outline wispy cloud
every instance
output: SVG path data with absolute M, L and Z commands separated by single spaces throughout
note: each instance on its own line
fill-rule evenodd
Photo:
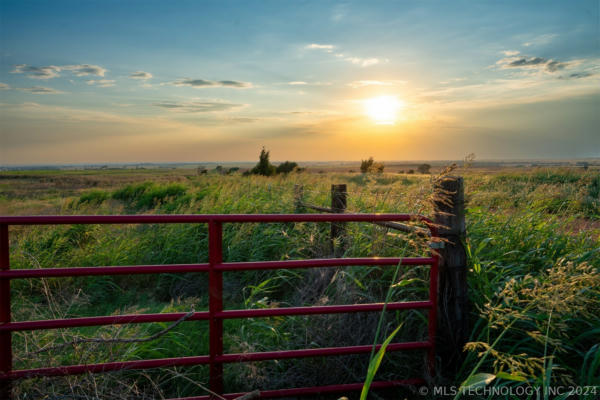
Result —
M 102 87 L 110 87 L 115 86 L 115 80 L 109 80 L 105 79 L 93 80 L 94 79 L 86 81 L 87 85 Z
M 504 69 L 515 68 L 544 70 L 552 73 L 565 68 L 570 64 L 567 62 L 562 62 L 541 57 L 515 56 L 506 57 L 496 62 L 496 64 L 501 66 Z
M 69 71 L 78 76 L 82 76 L 93 75 L 103 77 L 107 71 L 105 68 L 96 65 L 86 64 L 73 65 L 55 66 L 33 66 L 25 64 L 16 65 L 12 73 L 20 73 L 25 74 L 29 77 L 35 79 L 52 79 L 60 76 L 59 72 L 64 71 Z
M 353 64 L 358 65 L 362 67 L 366 67 L 378 64 L 382 61 L 381 60 L 377 58 L 370 58 L 350 57 L 346 57 L 343 59 Z
M 151 73 L 143 71 L 135 71 L 129 75 L 129 78 L 133 79 L 146 80 L 150 79 L 154 76 Z
M 82 76 L 93 75 L 103 77 L 107 71 L 105 68 L 96 65 L 85 64 L 81 64 L 77 65 L 68 65 L 59 68 L 70 71 L 77 76 Z
M 588 71 L 583 71 L 579 72 L 575 72 L 567 75 L 560 76 L 557 78 L 563 80 L 576 79 L 581 79 L 591 77 L 596 75 L 595 73 Z
M 342 59 L 355 65 L 358 65 L 362 67 L 367 67 L 381 63 L 389 60 L 372 57 L 359 57 L 339 52 L 333 53 L 334 49 L 337 49 L 337 46 L 330 44 L 324 44 L 310 43 L 303 48 L 311 50 L 321 50 L 330 53 L 336 57 Z
M 242 107 L 245 105 L 218 101 L 194 101 L 192 102 L 161 102 L 152 104 L 155 106 L 176 112 L 189 113 L 201 113 L 222 112 Z
M 193 79 L 185 78 L 171 83 L 175 86 L 187 86 L 197 88 L 220 87 L 234 88 L 241 89 L 251 88 L 253 87 L 252 83 L 248 82 L 243 82 L 230 80 L 212 81 L 200 79 Z
M 303 81 L 292 81 L 287 83 L 289 84 L 287 85 L 307 85 L 307 82 Z
M 305 46 L 305 49 L 316 50 L 323 50 L 327 52 L 332 52 L 335 47 L 334 45 L 328 44 L 322 44 L 312 43 Z
M 33 86 L 35 87 L 23 88 L 17 88 L 17 90 L 34 94 L 60 94 L 64 93 L 64 92 L 50 88 L 41 86 Z
M 0 90 L 9 90 L 11 89 L 10 85 L 0 82 Z
M 357 81 L 354 81 L 347 84 L 347 86 L 354 88 L 359 88 L 369 86 L 389 86 L 402 85 L 406 84 L 406 81 L 398 80 L 378 81 L 380 80 L 361 80 Z
M 544 34 L 536 37 L 528 41 L 523 43 L 523 46 L 527 47 L 544 45 L 549 43 L 555 38 L 559 35 L 556 34 Z
M 15 69 L 11 73 L 22 73 L 27 75 L 28 77 L 36 79 L 49 79 L 54 78 L 60 76 L 59 73 L 62 67 L 54 66 L 46 66 L 40 67 L 32 66 L 25 64 L 18 64 L 20 65 L 15 65 Z

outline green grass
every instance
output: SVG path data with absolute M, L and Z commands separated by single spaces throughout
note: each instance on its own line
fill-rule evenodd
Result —
M 596 283 L 600 261 L 599 197 L 600 177 L 597 171 L 555 169 L 485 174 L 465 171 L 469 297 L 472 304 L 472 345 L 460 374 L 439 380 L 455 386 L 480 373 L 496 376 L 490 385 L 600 384 L 600 324 Z M 294 213 L 294 184 L 304 184 L 306 203 L 329 205 L 331 183 L 348 183 L 348 210 L 359 212 L 401 212 L 431 214 L 431 179 L 425 175 L 293 174 L 269 178 L 210 174 L 197 177 L 192 171 L 142 171 L 122 172 L 33 171 L 0 176 L 6 195 L 0 197 L 0 214 L 249 213 Z M 189 263 L 207 262 L 207 228 L 204 224 L 105 226 L 35 226 L 11 228 L 11 262 L 13 268 Z M 104 277 L 16 280 L 12 284 L 14 320 L 25 320 L 114 314 L 206 310 L 208 300 L 206 275 L 195 273 Z M 225 273 L 226 308 L 256 308 L 299 305 L 384 302 L 388 290 L 393 300 L 421 300 L 427 298 L 428 268 L 401 268 L 394 283 L 393 268 L 352 267 L 335 270 L 289 270 Z M 207 354 L 207 327 L 205 322 L 184 322 L 155 341 L 131 344 L 65 346 L 61 351 L 32 353 L 47 346 L 56 346 L 78 337 L 148 337 L 170 324 L 142 324 L 14 333 L 15 368 Z M 373 343 L 379 320 L 377 313 L 346 315 L 226 320 L 224 341 L 227 352 L 238 352 L 366 344 Z M 105 398 L 117 398 L 127 389 L 140 397 L 205 395 L 200 385 L 208 382 L 206 367 L 188 368 L 150 370 L 145 373 L 131 371 L 68 379 L 26 380 L 17 385 L 17 395 L 55 393 L 81 395 L 95 386 Z M 224 225 L 224 260 L 229 261 L 279 260 L 329 256 L 327 224 L 278 224 Z M 226 367 L 225 377 L 228 390 L 274 389 L 314 384 L 346 383 L 364 380 L 370 363 L 367 355 L 326 359 L 307 359 L 233 365 Z M 386 234 L 379 226 L 349 223 L 346 256 L 390 256 L 424 254 L 423 244 Z M 393 341 L 421 340 L 426 336 L 426 312 L 389 312 L 381 321 L 380 341 L 402 325 Z M 424 353 L 385 353 L 374 379 L 401 379 L 421 375 Z M 556 294 L 570 309 L 549 309 L 542 297 L 531 298 L 532 291 L 562 287 Z M 509 320 L 500 319 L 501 311 L 513 317 Z M 578 302 L 560 296 L 571 293 Z M 536 300 L 530 309 L 523 302 Z

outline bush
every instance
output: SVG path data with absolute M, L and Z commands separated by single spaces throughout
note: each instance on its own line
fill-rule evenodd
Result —
M 268 176 L 273 176 L 276 172 L 276 168 L 270 162 L 269 157 L 269 153 L 263 146 L 259 157 L 259 161 L 255 167 L 250 170 L 250 174 Z
M 279 165 L 276 169 L 276 173 L 279 174 L 286 174 L 291 172 L 295 169 L 297 168 L 297 163 L 293 162 L 285 161 L 285 162 Z
M 186 193 L 186 187 L 181 184 L 174 183 L 166 185 L 157 185 L 151 182 L 146 182 L 139 184 L 133 184 L 125 187 L 114 192 L 112 196 L 115 199 L 123 201 L 130 207 L 136 209 L 148 209 L 156 206 L 161 203 L 167 198 L 176 198 L 182 196 Z
M 382 173 L 384 169 L 384 165 L 383 163 L 379 163 L 374 161 L 373 157 L 371 157 L 367 160 L 361 160 L 361 164 L 360 169 L 362 173 Z
M 417 171 L 422 174 L 429 174 L 430 172 L 431 166 L 432 165 L 424 163 L 426 164 L 422 164 L 417 167 Z

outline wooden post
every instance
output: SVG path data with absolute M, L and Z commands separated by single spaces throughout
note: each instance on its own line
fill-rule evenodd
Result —
M 334 257 L 341 257 L 345 250 L 345 224 L 340 222 L 331 224 L 331 249 Z M 347 186 L 344 184 L 331 184 L 331 210 L 335 213 L 344 213 L 347 206 Z
M 441 361 L 441 370 L 445 375 L 452 376 L 458 371 L 464 358 L 463 348 L 469 338 L 470 333 L 468 321 L 469 315 L 469 307 L 467 289 L 467 260 L 466 253 L 463 243 L 465 231 L 464 189 L 462 177 L 443 177 L 436 182 L 434 188 L 434 219 L 438 227 L 440 236 L 444 241 L 444 247 L 438 250 L 440 254 L 438 298 L 438 326 L 436 338 L 437 355 Z
M 305 209 L 303 205 L 303 185 L 299 184 L 295 184 L 294 187 L 294 205 L 295 213 L 302 213 L 306 210 Z

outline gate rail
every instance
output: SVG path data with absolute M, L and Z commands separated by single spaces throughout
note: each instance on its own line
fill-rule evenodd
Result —
M 427 349 L 429 369 L 434 367 L 439 256 L 431 249 L 429 257 L 400 258 L 394 257 L 374 257 L 243 262 L 223 262 L 222 245 L 222 227 L 224 223 L 339 222 L 351 222 L 420 221 L 428 227 L 433 238 L 438 236 L 437 229 L 431 220 L 420 215 L 398 214 L 257 214 L 231 215 L 127 215 L 93 216 L 0 216 L 0 386 L 7 388 L 10 397 L 11 380 L 47 376 L 61 376 L 131 369 L 144 369 L 175 366 L 209 365 L 209 387 L 214 393 L 223 394 L 223 363 L 246 362 L 308 357 L 371 353 L 372 345 L 224 354 L 223 347 L 223 319 L 239 318 L 365 312 L 388 310 L 428 309 L 428 339 L 424 341 L 393 343 L 386 347 L 388 352 L 415 349 Z M 105 275 L 206 272 L 209 276 L 209 310 L 191 313 L 185 321 L 204 320 L 209 321 L 209 355 L 129 361 L 16 370 L 12 370 L 12 332 L 19 331 L 119 324 L 178 321 L 187 313 L 163 313 L 89 317 L 49 320 L 11 321 L 10 280 L 16 279 Z M 162 224 L 197 223 L 208 224 L 208 263 L 186 264 L 28 269 L 10 270 L 9 247 L 9 225 L 107 224 Z M 228 310 L 223 308 L 223 271 L 232 271 L 370 265 L 375 266 L 399 266 L 430 265 L 429 299 L 424 301 L 321 306 Z M 356 390 L 362 389 L 362 383 L 261 391 L 261 398 L 268 398 Z M 423 379 L 407 379 L 403 380 L 374 382 L 372 388 L 380 388 L 423 383 Z M 232 400 L 244 393 L 222 395 Z M 208 399 L 212 396 L 199 396 L 192 399 Z

